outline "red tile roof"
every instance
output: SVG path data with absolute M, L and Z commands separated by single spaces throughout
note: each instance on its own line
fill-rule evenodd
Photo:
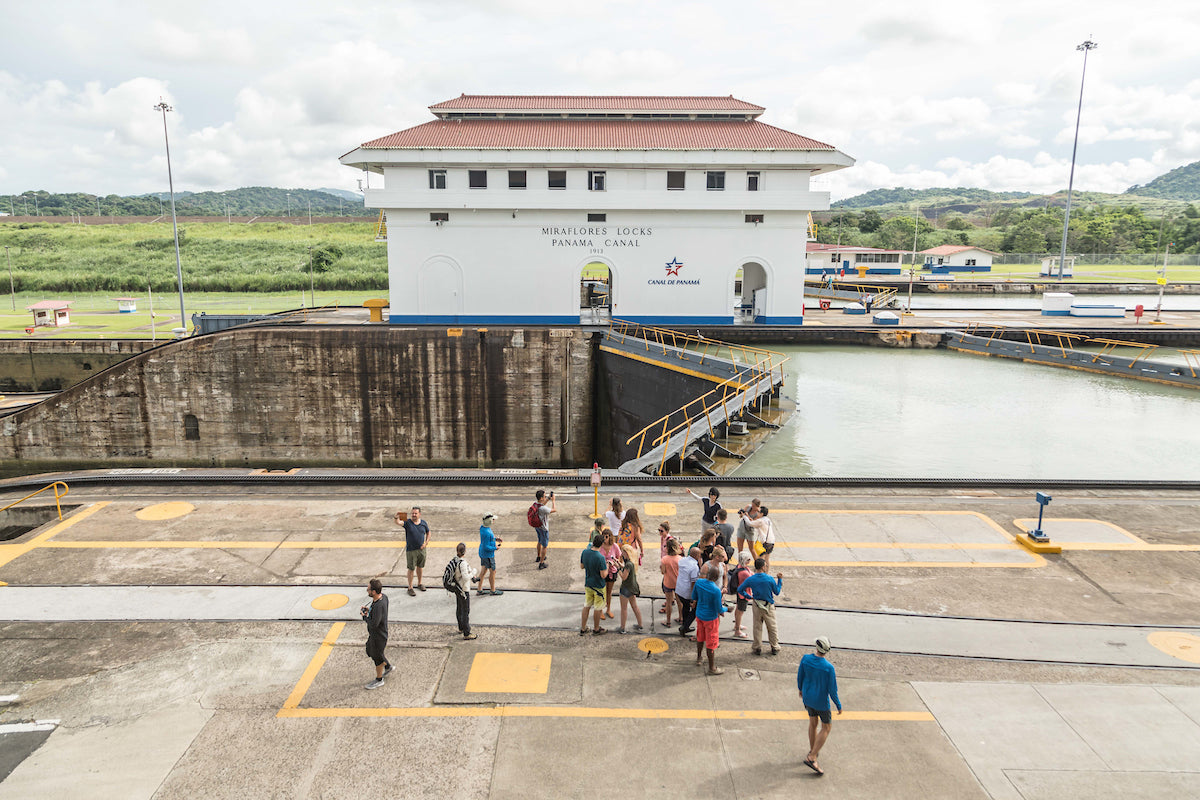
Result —
M 500 109 L 523 110 L 585 110 L 738 111 L 763 112 L 764 108 L 732 97 L 702 96 L 620 96 L 550 95 L 463 95 L 456 98 L 429 106 L 430 110 Z
M 27 310 L 55 310 L 68 308 L 74 301 L 44 300 L 27 307 Z
M 912 251 L 904 250 L 892 250 L 870 247 L 845 244 L 841 245 L 830 243 L 807 242 L 807 252 L 812 253 L 816 252 L 821 253 L 825 252 L 868 253 L 883 253 L 910 254 Z
M 969 250 L 974 250 L 991 254 L 992 255 L 998 255 L 993 252 L 980 247 L 964 245 L 941 245 L 936 247 L 920 251 L 924 254 L 938 256 L 947 256 Z
M 396 149 L 499 149 L 604 150 L 835 150 L 832 146 L 761 122 L 732 120 L 522 119 L 464 119 L 433 121 L 364 143 L 363 148 Z

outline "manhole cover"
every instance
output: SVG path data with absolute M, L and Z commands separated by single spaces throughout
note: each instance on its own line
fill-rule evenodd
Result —
M 759 672 L 757 670 L 747 669 L 739 669 L 738 671 L 740 679 L 750 681 L 757 681 L 761 680 Z
M 654 637 L 647 637 L 639 641 L 638 648 L 649 655 L 662 653 L 668 651 L 668 645 L 664 640 Z

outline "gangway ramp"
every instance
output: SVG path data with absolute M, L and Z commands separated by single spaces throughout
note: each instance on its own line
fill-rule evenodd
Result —
M 893 305 L 898 297 L 896 290 L 892 288 L 868 284 L 858 284 L 836 283 L 833 288 L 821 283 L 807 282 L 805 288 L 805 296 L 821 300 L 833 300 L 849 302 L 862 302 L 865 296 L 870 297 L 873 308 L 884 308 Z
M 778 392 L 784 381 L 783 365 L 789 359 L 776 351 L 724 342 L 699 335 L 623 322 L 618 320 L 604 333 L 600 347 L 610 352 L 661 365 L 665 369 L 713 380 L 713 388 L 643 427 L 625 441 L 625 445 L 636 450 L 618 469 L 627 474 L 642 472 L 662 474 L 671 458 L 682 459 L 705 439 L 713 440 L 733 422 L 745 422 L 757 426 L 775 426 L 758 417 L 756 412 Z

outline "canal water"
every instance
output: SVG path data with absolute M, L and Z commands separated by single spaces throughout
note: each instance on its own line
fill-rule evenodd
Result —
M 1041 310 L 1042 294 L 1029 294 L 913 293 L 912 309 L 980 309 Z M 1089 304 L 1120 304 L 1130 311 L 1142 304 L 1146 312 L 1151 313 L 1157 308 L 1158 294 L 1076 294 L 1076 301 Z M 1200 295 L 1163 295 L 1162 310 L 1181 311 L 1200 310 Z M 900 289 L 898 303 L 901 307 L 907 303 L 907 289 Z M 1063 291 L 1070 291 L 1068 286 Z
M 735 476 L 920 477 L 1200 480 L 1200 391 L 951 351 L 815 345 L 772 348 L 791 356 L 784 393 L 796 399 L 797 414 L 736 472 Z

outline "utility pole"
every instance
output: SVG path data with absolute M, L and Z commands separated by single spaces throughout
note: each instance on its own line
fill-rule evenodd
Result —
M 308 251 L 310 266 L 310 295 L 311 307 L 315 308 L 315 284 L 313 274 L 313 263 L 312 246 L 311 243 L 308 247 Z
M 291 216 L 291 194 L 287 192 L 288 211 L 287 215 L 289 219 Z
M 311 205 L 311 198 L 307 200 L 308 214 L 308 223 L 311 227 L 312 222 Z
M 1163 265 L 1159 273 L 1157 281 L 1159 285 L 1159 295 L 1154 323 L 1161 323 L 1161 314 L 1166 281 L 1166 271 L 1170 248 L 1172 243 L 1168 241 L 1165 251 Z
M 1066 204 L 1060 259 L 1058 265 L 1058 281 L 1062 280 L 1066 254 L 1073 184 L 1073 179 L 1077 149 L 1084 85 L 1088 52 L 1098 47 L 1097 43 L 1089 39 L 1077 46 L 1077 50 L 1083 51 L 1084 55 L 1080 94 L 1077 111 L 1077 116 L 1069 177 L 1068 192 Z
M 169 143 L 165 113 L 174 109 L 160 99 L 160 103 L 153 107 L 162 113 L 167 160 L 170 199 L 172 214 L 173 233 L 177 267 L 177 279 L 180 308 L 180 327 L 186 330 L 187 324 L 184 300 L 181 261 L 175 202 L 173 190 L 173 179 L 170 161 Z

